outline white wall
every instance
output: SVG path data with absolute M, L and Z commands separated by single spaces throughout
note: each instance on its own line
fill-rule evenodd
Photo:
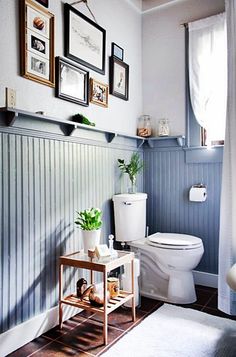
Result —
M 154 10 L 143 14 L 143 110 L 145 114 L 150 114 L 155 125 L 161 117 L 169 119 L 172 135 L 185 135 L 185 49 L 184 28 L 180 24 L 212 15 L 224 11 L 224 0 L 180 0 Z
M 93 104 L 85 107 L 56 98 L 55 99 L 54 90 L 46 86 L 26 79 L 19 75 L 20 65 L 19 60 L 20 56 L 19 41 L 19 21 L 18 0 L 0 0 L 0 64 L 0 107 L 5 106 L 5 87 L 9 87 L 15 89 L 17 93 L 17 108 L 34 112 L 40 110 L 44 111 L 51 116 L 67 119 L 72 115 L 79 112 L 84 114 L 92 121 L 96 122 L 96 126 L 102 128 L 110 130 L 115 130 L 132 134 L 136 134 L 136 124 L 138 116 L 142 113 L 141 54 L 141 15 L 129 0 L 90 0 L 89 5 L 95 16 L 100 26 L 106 29 L 107 33 L 106 60 L 106 70 L 105 75 L 101 75 L 89 69 L 90 76 L 104 83 L 108 83 L 109 74 L 108 65 L 108 59 L 111 53 L 111 42 L 115 42 L 124 49 L 124 61 L 130 65 L 129 101 L 125 101 L 109 94 L 109 107 L 106 109 Z M 49 11 L 55 14 L 56 25 L 55 38 L 55 56 L 63 56 L 64 52 L 63 35 L 63 2 L 59 0 L 49 0 L 50 5 Z M 75 7 L 89 17 L 89 12 L 84 4 L 79 4 Z

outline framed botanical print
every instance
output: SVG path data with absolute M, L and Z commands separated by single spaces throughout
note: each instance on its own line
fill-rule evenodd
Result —
M 128 100 L 129 90 L 129 65 L 123 62 L 117 58 L 115 57 L 110 57 L 110 67 L 109 71 L 110 77 L 110 94 L 111 94 L 125 100 Z
M 109 86 L 106 84 L 100 82 L 91 78 L 90 79 L 90 102 L 104 107 L 108 107 L 108 96 Z
M 77 10 L 73 7 L 66 3 L 64 6 L 65 26 L 65 56 L 73 60 L 102 74 L 106 73 L 105 72 L 105 58 L 106 36 L 106 31 L 96 23 L 91 20 Z
M 89 72 L 77 66 L 62 58 L 58 57 L 56 59 L 56 97 L 72 102 L 85 106 L 88 106 L 89 102 Z
M 20 13 L 21 52 L 21 75 L 26 78 L 49 86 L 54 87 L 55 83 L 54 76 L 54 15 L 31 0 L 21 0 Z

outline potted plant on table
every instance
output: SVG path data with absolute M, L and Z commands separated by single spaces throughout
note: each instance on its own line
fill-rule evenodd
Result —
M 131 182 L 131 186 L 128 191 L 130 193 L 136 193 L 137 190 L 136 185 L 137 174 L 142 170 L 143 166 L 143 162 L 140 158 L 139 154 L 137 153 L 133 153 L 131 157 L 131 158 L 130 162 L 126 164 L 124 160 L 122 159 L 118 159 L 118 166 L 120 169 L 122 173 L 127 173 Z
M 98 245 L 99 244 L 101 231 L 102 221 L 102 211 L 98 208 L 92 208 L 81 211 L 77 211 L 77 216 L 75 220 L 75 224 L 79 226 L 82 231 L 82 235 L 84 251 L 87 255 L 87 253 L 89 249 L 94 250 L 97 244 Z

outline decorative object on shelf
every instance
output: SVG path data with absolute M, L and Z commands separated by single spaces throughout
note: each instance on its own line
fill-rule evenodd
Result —
M 72 102 L 85 106 L 89 106 L 89 72 L 75 65 L 62 58 L 58 57 L 56 59 L 56 97 Z
M 91 126 L 95 126 L 95 123 L 90 121 L 88 118 L 83 115 L 78 113 L 79 114 L 74 114 L 76 115 L 72 116 L 72 120 L 79 123 Z
M 110 94 L 111 94 L 125 100 L 128 100 L 129 92 L 129 65 L 114 57 L 110 57 L 110 66 L 109 70 L 110 80 Z
M 96 257 L 96 253 L 95 250 L 89 249 L 88 250 L 88 257 L 90 257 L 92 259 Z
M 170 132 L 169 123 L 168 119 L 160 119 L 159 122 L 159 128 L 158 130 L 159 136 L 169 136 Z
M 109 240 L 109 248 L 111 257 L 116 258 L 114 257 L 118 257 L 118 253 L 114 248 L 114 235 L 110 234 L 108 238 Z
M 150 116 L 148 115 L 142 115 L 139 119 L 138 124 L 137 135 L 143 137 L 150 137 L 152 133 L 151 123 L 150 120 Z
M 55 83 L 54 74 L 54 15 L 31 0 L 23 0 L 20 4 L 20 23 L 21 45 L 20 47 L 21 51 L 21 75 L 26 78 L 51 87 L 54 87 Z
M 137 192 L 136 182 L 137 176 L 138 173 L 142 170 L 143 166 L 143 162 L 140 158 L 139 154 L 137 153 L 133 153 L 131 157 L 131 159 L 129 163 L 127 165 L 123 159 L 118 159 L 118 166 L 120 169 L 122 173 L 127 173 L 131 182 L 131 186 L 128 190 L 128 193 L 132 193 L 132 194 Z
M 102 74 L 106 73 L 105 72 L 105 58 L 106 36 L 106 31 L 96 23 L 90 19 L 70 5 L 66 3 L 64 6 L 65 24 L 65 56 L 90 68 Z
M 110 250 L 109 250 L 107 245 L 105 244 L 99 244 L 101 245 L 97 245 L 95 248 L 95 252 L 97 257 L 100 258 L 106 257 L 110 256 Z
M 101 231 L 102 221 L 101 217 L 102 215 L 102 211 L 98 208 L 91 208 L 83 211 L 77 212 L 78 215 L 75 221 L 75 225 L 76 224 L 81 228 L 82 232 L 82 236 L 84 249 L 84 253 L 87 254 L 89 249 L 91 250 L 95 250 L 95 246 L 99 245 Z
M 42 5 L 48 8 L 49 4 L 49 0 L 34 0 L 36 1 Z
M 104 304 L 104 298 L 103 283 L 98 283 L 100 284 L 92 284 L 88 286 L 81 297 L 81 300 L 88 296 L 89 300 L 91 304 L 92 305 L 96 307 L 102 307 Z M 107 291 L 107 301 L 109 301 L 110 297 L 109 291 Z
M 95 80 L 95 79 L 90 78 L 90 102 L 104 107 L 108 107 L 108 96 L 109 86 L 106 84 L 104 84 Z
M 119 279 L 115 277 L 110 277 L 107 279 L 108 285 L 108 290 L 110 294 L 110 298 L 116 298 L 119 294 L 120 285 L 119 283 Z
M 124 51 L 122 48 L 113 42 L 112 43 L 112 48 L 111 46 L 112 51 L 111 55 L 121 60 L 122 61 L 123 61 Z
M 81 297 L 86 289 L 87 287 L 87 283 L 86 279 L 82 278 L 78 280 L 76 284 L 76 293 L 78 298 L 82 298 Z

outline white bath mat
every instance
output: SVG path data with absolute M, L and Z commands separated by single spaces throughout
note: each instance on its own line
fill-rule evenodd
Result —
M 102 357 L 236 357 L 236 321 L 231 320 L 214 316 L 191 309 L 178 307 L 169 304 L 165 304 L 149 316 L 137 326 L 120 339 L 118 342 L 102 355 Z

